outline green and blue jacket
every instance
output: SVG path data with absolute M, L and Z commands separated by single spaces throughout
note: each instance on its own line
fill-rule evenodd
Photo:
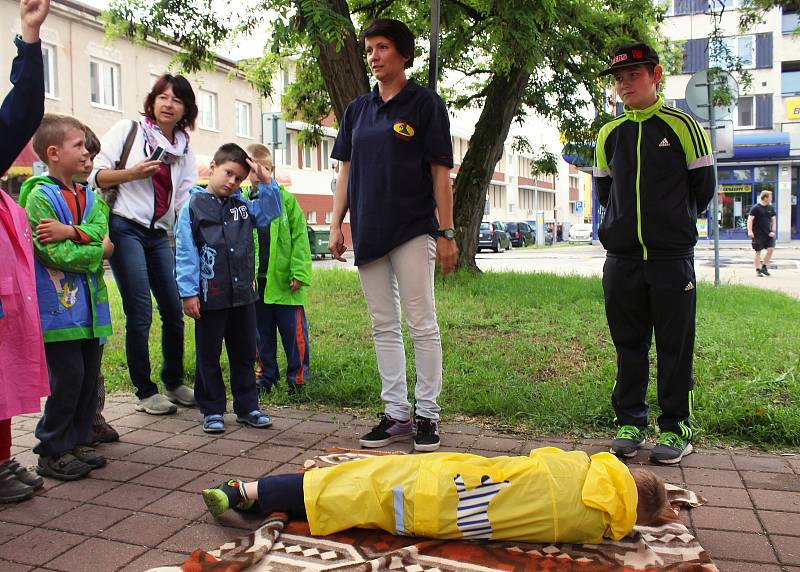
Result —
M 108 233 L 108 205 L 90 189 L 86 187 L 86 207 L 79 221 L 74 220 L 57 184 L 47 177 L 33 177 L 25 181 L 20 197 L 20 203 L 26 210 L 31 227 L 34 231 L 34 247 L 37 294 L 44 342 L 51 342 L 108 337 L 112 331 L 107 289 L 103 278 L 103 239 Z M 41 220 L 46 218 L 55 219 L 67 225 L 75 225 L 91 239 L 89 243 L 81 244 L 68 240 L 43 245 L 36 239 L 35 230 Z
M 705 210 L 714 193 L 714 159 L 708 135 L 696 120 L 681 110 L 665 105 L 660 95 L 657 102 L 644 110 L 629 109 L 602 127 L 597 139 L 594 174 L 598 201 L 607 210 L 597 232 L 600 240 L 610 256 L 650 260 L 692 256 L 697 239 L 696 223 L 698 215 Z

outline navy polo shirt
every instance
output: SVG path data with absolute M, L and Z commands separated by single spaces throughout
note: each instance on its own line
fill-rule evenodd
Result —
M 438 230 L 430 163 L 453 167 L 453 158 L 447 111 L 443 102 L 436 92 L 409 80 L 402 90 L 387 102 L 382 101 L 377 86 L 371 92 L 352 101 L 345 112 L 331 156 L 336 160 L 349 161 L 348 201 L 356 265 L 365 264 L 386 255 L 389 251 L 415 237 Z

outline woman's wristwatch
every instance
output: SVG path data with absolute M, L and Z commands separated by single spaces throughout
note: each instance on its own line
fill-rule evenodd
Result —
M 445 229 L 441 229 L 437 230 L 437 237 L 442 237 L 450 240 L 454 240 L 456 235 L 455 234 L 455 228 L 447 228 Z

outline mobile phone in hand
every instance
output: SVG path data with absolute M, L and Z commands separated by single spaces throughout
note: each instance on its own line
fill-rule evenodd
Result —
M 157 146 L 153 151 L 148 160 L 151 161 L 161 160 L 161 158 L 166 150 L 162 146 Z

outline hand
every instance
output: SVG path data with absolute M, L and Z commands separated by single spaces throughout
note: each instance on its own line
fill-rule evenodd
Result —
M 776 232 L 772 231 L 769 234 L 770 239 L 775 237 L 775 233 Z
M 182 299 L 182 303 L 183 309 L 184 314 L 193 319 L 196 320 L 200 319 L 201 316 L 200 311 L 200 305 L 198 296 L 195 296 Z
M 42 24 L 49 12 L 50 8 L 50 0 L 20 0 L 20 8 L 21 36 L 23 41 L 27 43 L 36 43 L 39 39 L 39 32 Z
M 36 232 L 39 243 L 44 245 L 55 242 L 59 242 L 71 239 L 75 239 L 79 236 L 76 231 L 72 226 L 66 225 L 54 219 L 45 218 L 40 221 L 36 228 Z
M 106 234 L 103 239 L 102 246 L 103 244 L 103 258 L 106 259 L 110 258 L 113 254 L 114 250 L 114 245 Z
M 436 254 L 436 263 L 440 265 L 442 274 L 446 275 L 452 271 L 456 265 L 458 257 L 458 250 L 454 240 L 441 237 L 437 237 Z
M 342 262 L 347 262 L 343 255 L 347 248 L 344 244 L 344 237 L 341 231 L 340 227 L 334 227 L 332 226 L 330 230 L 329 243 L 329 249 L 333 258 Z
M 295 279 L 291 279 L 289 282 L 290 291 L 294 293 L 300 289 L 302 285 L 299 281 Z
M 267 184 L 271 182 L 272 178 L 272 172 L 259 163 L 255 162 L 248 158 L 247 162 L 250 167 L 252 172 L 256 177 L 259 182 L 262 182 Z
M 153 161 L 145 160 L 126 170 L 132 178 L 131 180 L 139 180 L 149 178 L 156 174 L 160 168 L 162 162 L 157 160 Z

